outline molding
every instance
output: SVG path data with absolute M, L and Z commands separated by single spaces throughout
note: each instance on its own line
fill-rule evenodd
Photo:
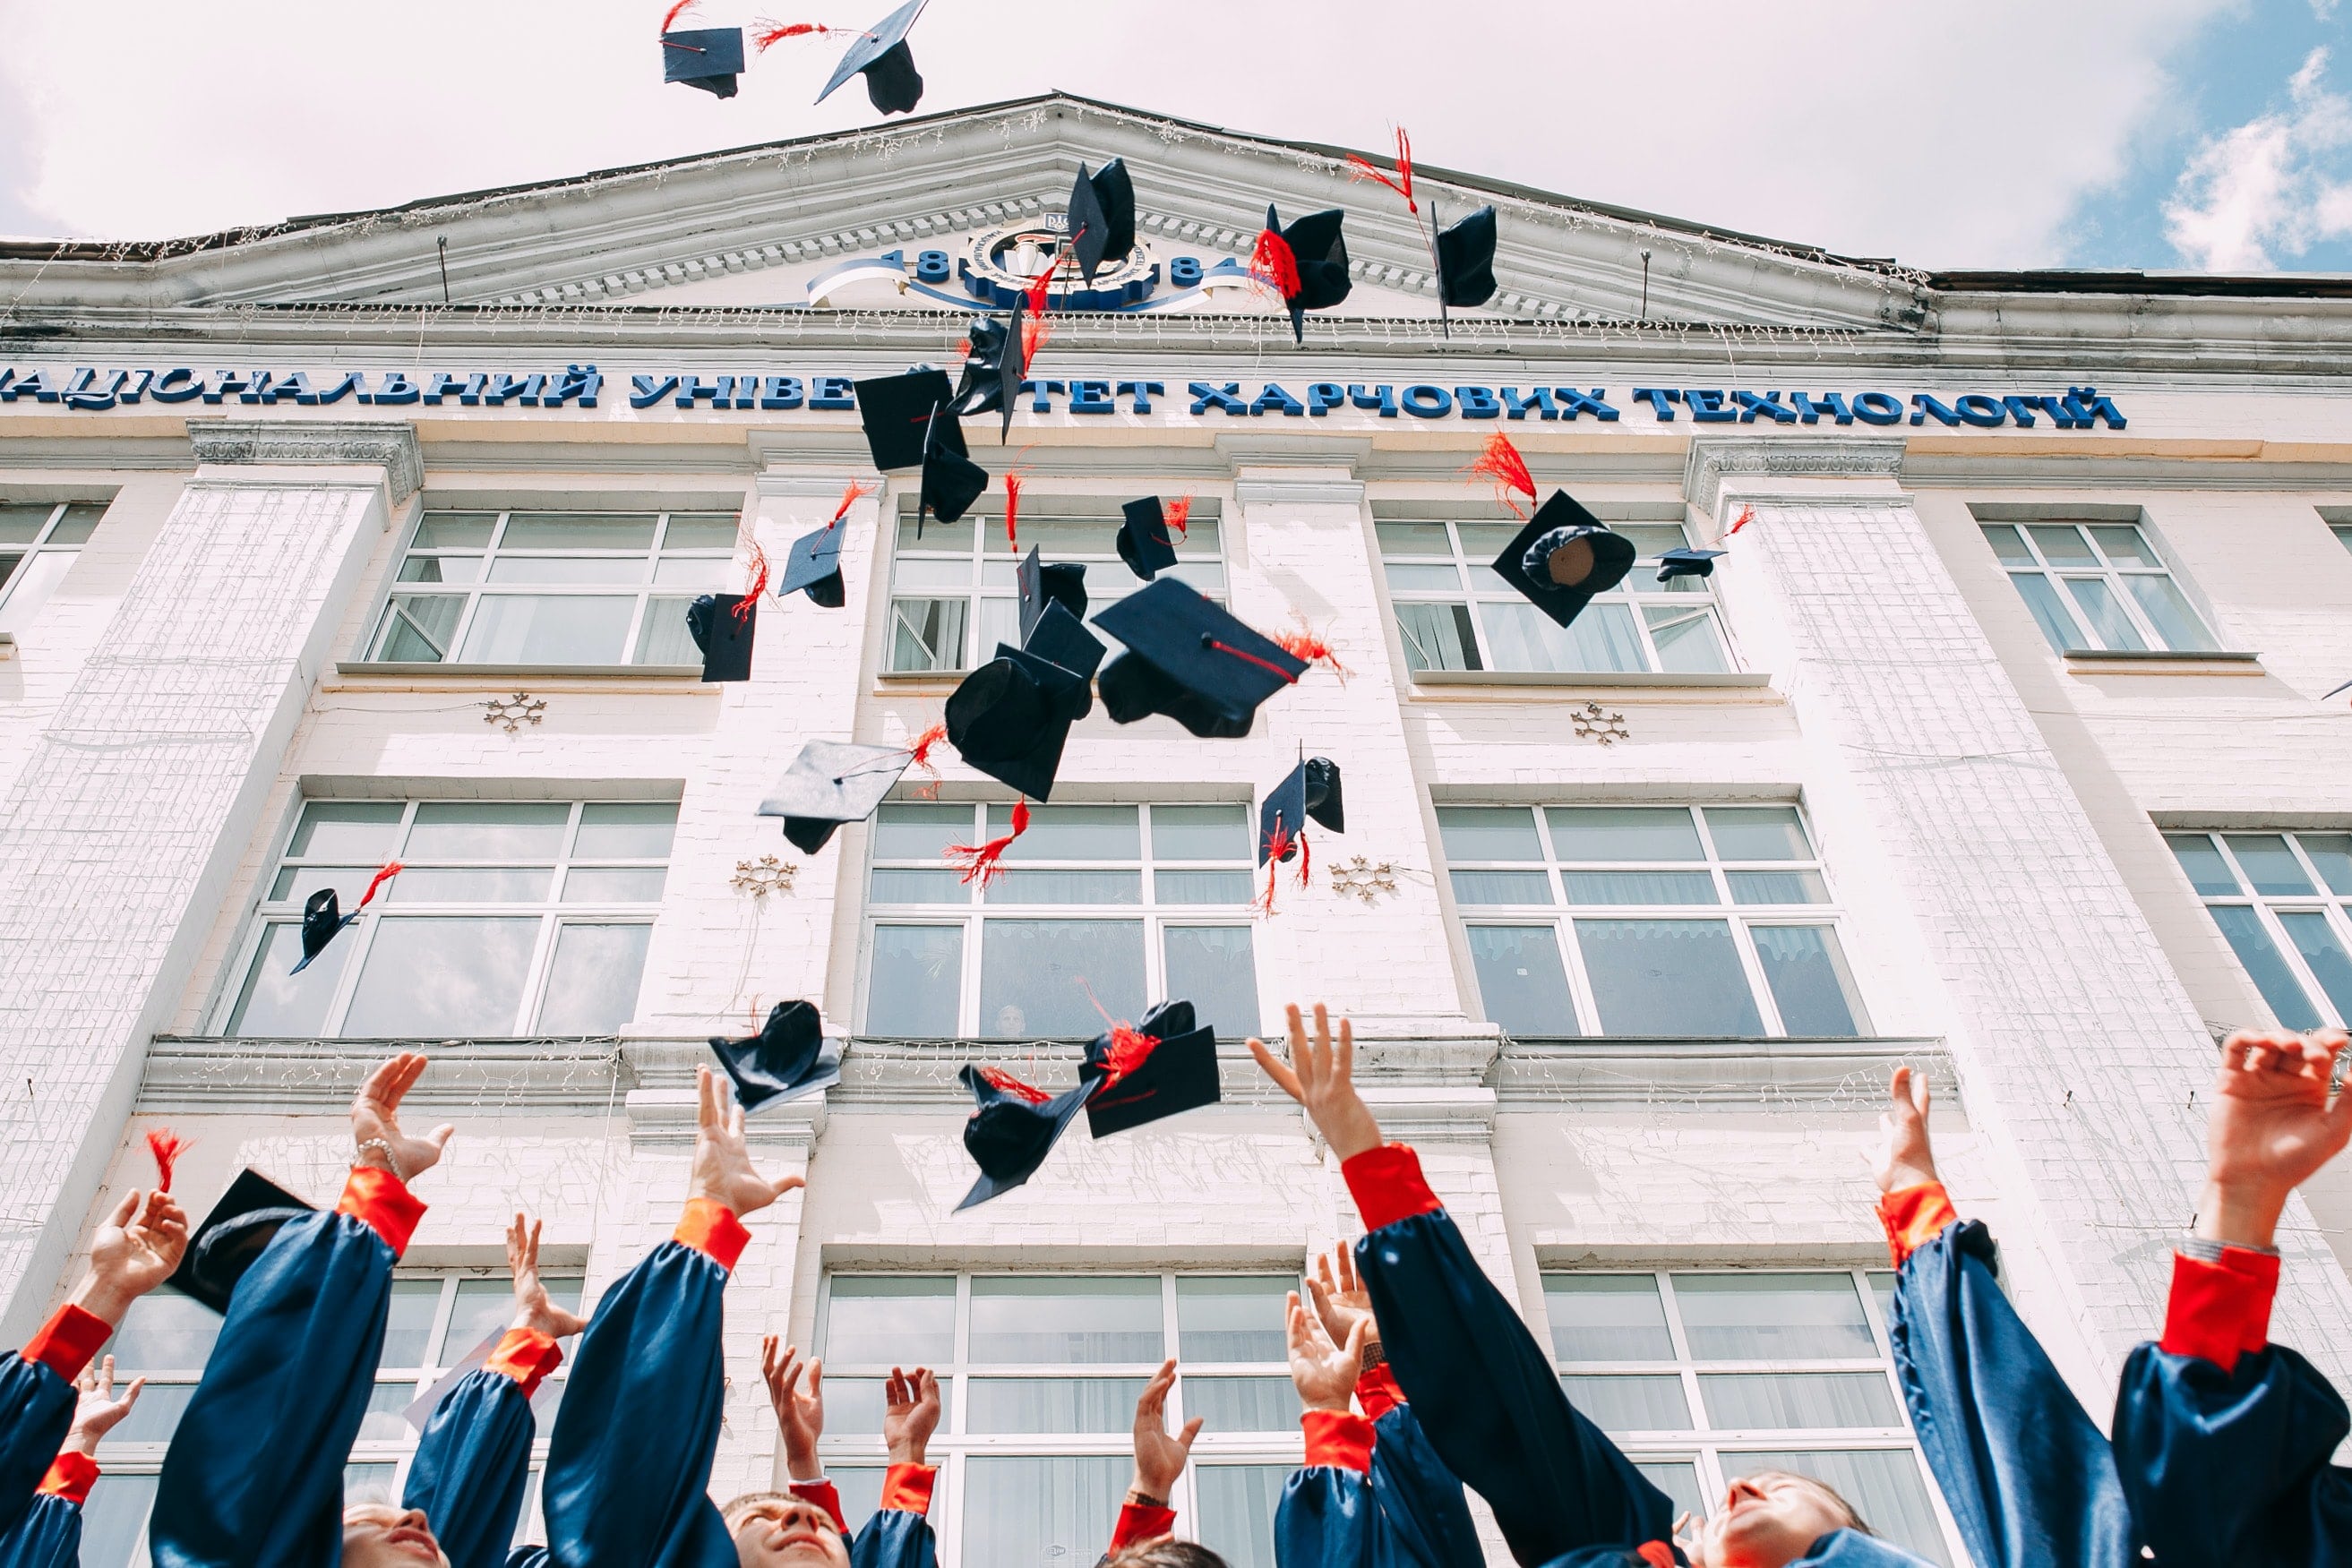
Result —
M 1766 673 L 1685 674 L 1658 672 L 1527 672 L 1424 670 L 1409 674 L 1411 685 L 1454 688 L 1448 695 L 1481 687 L 1572 690 L 1594 688 L 1703 692 L 1770 689 L 1773 676 Z
M 421 449 L 414 427 L 405 422 L 288 420 L 190 419 L 187 429 L 197 464 L 212 465 L 371 465 L 383 467 L 392 505 L 398 506 L 424 484 Z
M 1900 479 L 1906 441 L 1901 435 L 1834 437 L 1807 434 L 1767 437 L 1694 435 L 1684 470 L 1683 493 L 1691 504 L 1710 517 L 1717 516 L 1726 481 L 1772 480 Z M 1805 484 L 1786 487 L 1813 505 L 1825 499 Z M 1742 494 L 1775 492 L 1782 486 L 1738 483 Z M 1873 496 L 1869 504 L 1884 504 L 1885 496 Z
M 339 674 L 350 677 L 433 677 L 436 690 L 491 683 L 520 677 L 574 679 L 599 682 L 632 680 L 641 683 L 645 689 L 667 692 L 681 685 L 694 688 L 702 686 L 699 665 L 582 665 L 467 664 L 373 661 L 339 661 L 334 667 Z M 373 684 L 353 689 L 413 689 L 406 685 L 379 686 Z
M 2259 653 L 2249 651 L 2220 651 L 2205 652 L 2069 650 L 2063 655 L 2072 673 L 2085 674 L 2144 674 L 2158 675 L 2208 674 L 2240 675 L 2262 674 Z
M 571 1112 L 613 1107 L 638 1082 L 630 1047 L 612 1037 L 453 1041 L 273 1040 L 157 1036 L 147 1051 L 137 1110 L 147 1113 L 331 1114 L 345 1108 L 370 1071 L 393 1051 L 429 1045 L 435 1064 L 410 1093 L 409 1103 L 447 1110 L 545 1110 Z
M 1630 1105 L 1734 1108 L 1808 1104 L 1874 1114 L 1883 1107 L 1887 1080 L 1895 1066 L 1906 1063 L 1926 1070 L 1937 1094 L 1957 1104 L 1958 1089 L 1953 1064 L 1941 1038 L 1688 1040 L 1612 1037 L 1604 1039 L 1506 1040 L 1490 1079 L 1504 1110 L 1547 1105 Z
M 1236 500 L 1240 506 L 1327 506 L 1354 508 L 1361 507 L 1366 490 L 1362 481 L 1304 476 L 1295 479 L 1269 479 L 1265 469 L 1252 469 L 1255 477 L 1240 480 L 1235 486 Z

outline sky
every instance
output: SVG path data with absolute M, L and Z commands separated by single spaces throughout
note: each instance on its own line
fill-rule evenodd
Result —
M 1590 199 L 1927 268 L 2065 267 L 2352 272 L 2352 0 L 1490 0 L 1452 7 L 1391 0 L 933 0 L 912 37 L 927 113 L 1057 89 L 1260 134 L 1381 149 L 1402 124 L 1422 162 Z M 0 235 L 153 239 L 404 202 L 876 123 L 857 83 L 813 107 L 839 43 L 795 39 L 756 59 L 733 100 L 660 82 L 662 0 L 0 0 Z M 891 0 L 697 0 L 701 26 L 806 21 L 863 27 Z

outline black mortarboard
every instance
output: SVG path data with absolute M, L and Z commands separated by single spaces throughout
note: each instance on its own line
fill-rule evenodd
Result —
M 226 1314 L 235 1287 L 286 1223 L 316 1209 L 250 1168 L 242 1171 L 192 1234 L 182 1261 L 166 1282 L 218 1312 Z
M 947 524 L 958 521 L 987 488 L 991 476 L 966 455 L 962 437 L 954 415 L 943 407 L 937 410 L 929 423 L 940 437 L 925 447 L 922 458 L 918 516 L 918 538 L 925 515 L 935 516 Z
M 1436 242 L 1441 301 L 1450 307 L 1474 307 L 1485 304 L 1497 290 L 1492 267 L 1496 248 L 1497 224 L 1496 208 L 1490 204 L 1437 232 Z
M 1609 529 L 1562 490 L 1556 490 L 1493 562 L 1493 570 L 1559 625 L 1568 626 L 1593 597 L 1622 580 L 1638 553 L 1633 542 Z M 1573 571 L 1573 581 L 1560 583 L 1552 573 L 1566 568 Z
M 1091 706 L 1086 677 L 1037 655 L 999 643 L 994 659 L 968 674 L 948 699 L 944 717 L 949 739 L 969 765 L 1029 797 L 1047 801 L 1071 724 Z
M 1088 603 L 1084 580 L 1087 568 L 1084 563 L 1043 563 L 1038 547 L 1033 547 L 1016 568 L 1021 635 L 1025 643 L 1049 601 L 1064 604 L 1073 615 L 1083 618 Z
M 1172 568 L 1178 563 L 1160 497 L 1153 496 L 1124 504 L 1124 519 L 1116 541 L 1119 558 L 1142 580 L 1151 581 L 1158 571 Z
M 859 37 L 844 56 L 816 101 L 820 103 L 854 74 L 865 73 L 870 101 L 878 111 L 886 114 L 909 112 L 919 103 L 924 83 L 914 64 L 905 38 L 927 0 L 909 0 Z
M 1309 665 L 1255 632 L 1177 579 L 1162 578 L 1104 610 L 1092 622 L 1125 644 L 1127 650 L 1104 666 L 1099 682 L 1106 708 L 1116 723 L 1129 724 L 1157 712 L 1172 717 L 1192 733 L 1206 738 L 1234 738 L 1248 734 L 1257 706 L 1295 681 Z
M 337 892 L 331 886 L 310 894 L 305 904 L 301 928 L 302 956 L 289 974 L 299 974 L 330 944 L 337 934 L 358 918 L 357 912 L 348 915 L 341 915 Z
M 2352 689 L 2352 681 L 2347 681 L 2324 695 L 2321 700 L 2326 701 L 2348 689 Z
M 950 408 L 959 418 L 1004 408 L 1018 394 L 1018 384 L 1006 385 L 1004 359 L 1008 336 L 1005 319 L 985 316 L 973 319 L 968 329 L 966 356 L 958 377 Z
M 703 594 L 691 602 L 687 612 L 688 629 L 703 655 L 702 681 L 706 682 L 737 682 L 750 679 L 756 619 L 754 608 L 736 614 L 737 607 L 745 603 L 747 596 L 739 594 Z
M 725 99 L 737 95 L 737 77 L 746 68 L 742 29 L 736 27 L 667 31 L 661 35 L 666 82 L 681 82 Z
M 1024 640 L 1024 650 L 1091 681 L 1108 653 L 1108 647 L 1070 611 L 1066 603 L 1051 599 Z
M 782 818 L 783 837 L 804 852 L 814 853 L 823 848 L 839 825 L 870 817 L 890 788 L 894 786 L 913 760 L 910 748 L 814 739 L 807 741 L 757 810 L 759 815 Z
M 1304 760 L 1265 797 L 1259 815 L 1256 862 L 1263 866 L 1270 857 L 1286 862 L 1293 858 L 1302 829 L 1309 820 L 1334 832 L 1345 831 L 1339 766 L 1329 758 L 1316 758 Z M 1278 856 L 1272 853 L 1279 831 L 1282 850 Z
M 841 1052 L 838 1044 L 824 1041 L 818 1009 L 803 999 L 775 1003 L 757 1034 L 742 1039 L 710 1038 L 709 1043 L 734 1086 L 736 1099 L 746 1113 L 820 1091 L 839 1081 Z
M 845 585 L 838 564 L 844 532 L 837 524 L 819 528 L 795 541 L 789 554 L 782 580 L 775 590 L 780 596 L 804 590 L 813 602 L 824 608 L 841 608 L 845 601 Z
M 1220 1101 L 1221 1084 L 1213 1030 L 1197 1026 L 1192 1003 L 1172 999 L 1150 1010 L 1131 1033 L 1159 1040 L 1139 1061 L 1119 1063 L 1121 1070 L 1087 1105 L 1091 1135 L 1097 1139 Z M 1116 1030 L 1100 1034 L 1087 1048 L 1081 1076 L 1107 1079 L 1117 1057 L 1133 1049 L 1134 1040 L 1118 1040 Z
M 1093 1096 L 1102 1080 L 1084 1077 L 1076 1087 L 1050 1098 L 1001 1071 L 967 1063 L 959 1075 L 974 1095 L 977 1107 L 963 1129 L 963 1145 L 982 1173 L 955 1210 L 959 1212 L 988 1201 L 1024 1183 L 1035 1173 L 1075 1116 Z
M 1135 245 L 1136 212 L 1133 185 L 1122 159 L 1115 159 L 1089 177 L 1083 162 L 1067 206 L 1068 242 L 1088 287 L 1107 259 L 1114 263 L 1125 257 Z
M 1711 578 L 1714 559 L 1728 553 L 1723 550 L 1688 548 L 1676 548 L 1664 552 L 1660 558 L 1656 581 L 1663 582 L 1680 577 Z
M 875 465 L 885 472 L 920 466 L 932 444 L 933 411 L 954 401 L 954 391 L 944 371 L 925 367 L 898 375 L 856 382 L 856 402 Z M 961 427 L 951 418 L 939 423 L 936 444 L 961 455 L 966 450 Z
M 1342 233 L 1343 210 L 1328 209 L 1307 214 L 1283 227 L 1275 206 L 1268 205 L 1266 226 L 1278 232 L 1290 251 L 1299 277 L 1299 292 L 1287 299 L 1296 338 L 1303 343 L 1303 315 L 1306 310 L 1328 308 L 1345 301 L 1351 290 L 1348 256 Z

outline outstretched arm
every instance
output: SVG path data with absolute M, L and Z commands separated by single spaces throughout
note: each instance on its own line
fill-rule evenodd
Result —
M 1307 1461 L 1288 1480 L 1276 1514 L 1275 1539 L 1279 1568 L 1368 1568 L 1377 1556 L 1378 1511 L 1368 1484 L 1373 1440 L 1372 1423 L 1349 1406 L 1362 1366 L 1362 1352 L 1372 1324 L 1369 1312 L 1349 1318 L 1345 1341 L 1337 1342 L 1295 1291 L 1286 1302 L 1287 1360 L 1301 1405 Z
M 97 1366 L 85 1367 L 75 1381 L 79 1396 L 67 1438 L 40 1484 L 37 1494 L 16 1525 L 0 1536 L 0 1568 L 77 1568 L 80 1541 L 82 1506 L 100 1472 L 95 1457 L 100 1439 L 131 1412 L 145 1381 L 137 1378 L 118 1399 L 114 1392 L 114 1360 L 110 1354 Z
M 936 1539 L 926 1517 L 938 1471 L 927 1460 L 928 1442 L 941 1416 L 941 1398 L 936 1376 L 922 1366 L 908 1371 L 895 1367 L 886 1384 L 884 1432 L 889 1463 L 877 1509 L 850 1544 L 853 1568 L 930 1568 L 936 1559 Z
M 1133 1429 L 1133 1469 L 1131 1482 L 1118 1515 L 1109 1550 L 1113 1554 L 1129 1546 L 1172 1534 L 1177 1512 L 1170 1504 L 1173 1489 L 1187 1465 L 1192 1444 L 1203 1425 L 1203 1417 L 1192 1417 L 1176 1435 L 1167 1431 L 1165 1405 L 1176 1379 L 1177 1361 L 1168 1358 L 1148 1384 L 1137 1403 Z

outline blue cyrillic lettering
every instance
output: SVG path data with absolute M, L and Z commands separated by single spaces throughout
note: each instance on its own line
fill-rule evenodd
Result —
M 1675 389 L 1635 387 L 1632 395 L 1637 400 L 1648 401 L 1652 405 L 1655 418 L 1660 422 L 1673 423 L 1677 416 L 1669 404 L 1680 401 L 1681 395 Z
M 1351 382 L 1348 389 L 1349 402 L 1355 408 L 1377 410 L 1380 418 L 1398 418 L 1399 411 L 1392 386 L 1387 384 L 1377 385 L 1369 395 L 1364 386 Z
M 1250 413 L 1254 415 L 1259 415 L 1270 410 L 1277 411 L 1286 416 L 1304 416 L 1306 407 L 1290 394 L 1278 383 L 1265 383 L 1259 397 L 1251 404 Z
M 1202 414 L 1213 405 L 1232 416 L 1247 416 L 1250 405 L 1238 395 L 1238 382 L 1224 383 L 1222 390 L 1211 387 L 1208 383 L 1193 382 L 1189 383 L 1189 391 L 1193 399 L 1190 411 L 1194 415 Z

